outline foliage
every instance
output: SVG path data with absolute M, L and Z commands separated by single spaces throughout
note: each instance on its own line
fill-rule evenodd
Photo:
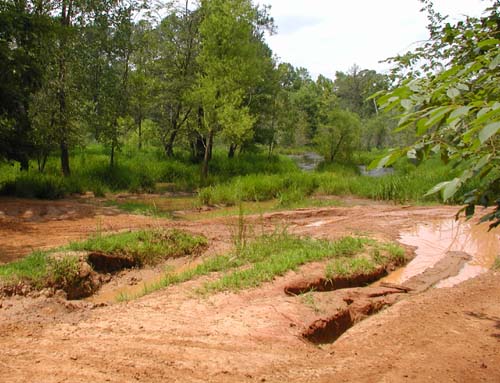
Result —
M 315 142 L 321 154 L 323 154 L 328 161 L 332 162 L 335 160 L 349 160 L 353 150 L 358 147 L 360 136 L 361 124 L 357 115 L 353 113 L 343 110 L 334 109 L 329 112 L 315 137 Z
M 496 206 L 495 212 L 484 216 L 483 220 L 493 221 L 492 227 L 500 225 L 500 181 L 498 147 L 500 143 L 500 105 L 498 101 L 500 96 L 500 26 L 499 1 L 493 1 L 482 18 L 469 17 L 455 24 L 444 23 L 445 19 L 433 10 L 432 2 L 425 0 L 424 5 L 429 12 L 431 37 L 429 41 L 414 52 L 393 59 L 398 65 L 397 69 L 410 74 L 399 87 L 378 98 L 379 105 L 387 111 L 398 107 L 403 111 L 397 129 L 415 129 L 420 139 L 416 144 L 392 152 L 377 163 L 380 167 L 389 165 L 404 155 L 419 161 L 425 160 L 434 153 L 440 156 L 445 163 L 460 164 L 464 167 L 459 175 L 436 185 L 429 193 L 440 192 L 445 201 L 459 197 L 467 206 L 463 209 L 468 217 L 475 213 L 475 205 Z M 476 186 L 466 192 L 464 187 L 472 182 Z

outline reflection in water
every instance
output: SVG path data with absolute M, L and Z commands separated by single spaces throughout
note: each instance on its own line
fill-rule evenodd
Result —
M 299 168 L 304 171 L 309 172 L 313 171 L 317 168 L 320 163 L 324 161 L 324 157 L 316 153 L 312 152 L 307 152 L 302 154 L 296 155 L 289 155 L 288 157 L 294 160 Z
M 488 224 L 478 224 L 470 222 L 457 221 L 451 219 L 443 221 L 416 225 L 413 229 L 400 234 L 400 243 L 416 247 L 416 257 L 406 266 L 389 275 L 385 282 L 401 283 L 433 266 L 450 251 L 460 251 L 468 254 L 473 258 L 462 269 L 457 276 L 442 281 L 435 287 L 449 287 L 476 276 L 490 269 L 494 263 L 496 258 L 500 253 L 500 229 L 493 230 L 488 233 Z

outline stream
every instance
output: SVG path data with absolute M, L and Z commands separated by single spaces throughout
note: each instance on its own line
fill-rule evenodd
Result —
M 495 261 L 496 257 L 500 255 L 500 228 L 488 232 L 488 223 L 478 224 L 471 222 L 457 221 L 453 219 L 448 219 L 443 221 L 416 224 L 412 229 L 401 232 L 399 242 L 403 244 L 415 247 L 415 257 L 410 263 L 387 276 L 383 281 L 393 283 L 400 284 L 432 267 L 445 258 L 446 254 L 453 251 L 466 253 L 471 257 L 456 276 L 445 279 L 439 282 L 435 287 L 439 288 L 450 287 L 477 276 L 491 269 Z

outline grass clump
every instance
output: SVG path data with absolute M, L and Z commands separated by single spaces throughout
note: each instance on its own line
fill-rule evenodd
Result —
M 172 215 L 165 212 L 159 210 L 155 204 L 150 204 L 143 202 L 127 201 L 123 202 L 111 201 L 106 201 L 105 206 L 111 206 L 116 207 L 121 210 L 128 213 L 144 215 L 158 217 L 165 217 L 172 218 Z
M 376 263 L 372 260 L 364 257 L 356 258 L 350 258 L 342 257 L 335 260 L 328 264 L 326 270 L 326 275 L 328 279 L 332 279 L 336 276 L 346 277 L 361 274 L 367 274 L 373 272 L 377 267 Z
M 2 265 L 0 265 L 0 281 L 6 285 L 13 285 L 23 281 L 30 281 L 37 287 L 41 287 L 43 280 L 47 277 L 48 260 L 46 252 L 36 251 L 24 258 L 14 262 Z
M 333 260 L 327 267 L 330 271 L 329 275 L 348 275 L 353 273 L 370 272 L 382 265 L 397 264 L 404 262 L 404 250 L 396 245 L 392 244 L 381 244 L 371 239 L 363 237 L 345 237 L 336 241 L 331 241 L 297 237 L 283 231 L 267 235 L 263 235 L 228 254 L 212 257 L 192 268 L 179 273 L 168 272 L 160 282 L 145 286 L 142 292 L 136 296 L 123 295 L 116 298 L 120 301 L 129 300 L 145 295 L 162 288 L 188 281 L 194 278 L 215 273 L 222 273 L 217 280 L 204 283 L 198 291 L 203 294 L 224 291 L 236 291 L 247 288 L 257 287 L 306 263 L 325 260 Z
M 83 242 L 76 242 L 69 245 L 69 249 L 76 251 L 86 251 L 99 252 L 126 257 L 134 260 L 137 265 L 156 264 L 163 259 L 188 255 L 200 250 L 208 244 L 204 237 L 192 235 L 179 230 L 173 230 L 145 230 L 108 235 L 96 235 Z
M 283 275 L 288 271 L 293 270 L 305 263 L 355 254 L 361 251 L 370 240 L 363 238 L 346 237 L 334 242 L 325 240 L 318 240 L 310 238 L 302 238 L 283 232 L 274 232 L 270 235 L 264 235 L 229 254 L 212 257 L 193 268 L 179 273 L 167 273 L 160 282 L 145 286 L 143 291 L 135 297 L 120 296 L 116 299 L 120 301 L 133 299 L 145 295 L 162 288 L 188 281 L 194 278 L 218 272 L 223 273 L 220 279 L 206 283 L 198 292 L 205 293 L 212 293 L 227 290 L 231 291 L 260 286 L 264 282 L 272 281 L 275 277 Z
M 396 266 L 403 265 L 406 261 L 404 249 L 398 245 L 391 243 L 379 243 L 372 240 L 368 240 L 367 252 L 358 256 L 340 257 L 333 260 L 326 266 L 326 279 L 332 279 L 339 277 L 351 277 L 363 274 L 369 274 L 381 268 L 385 268 L 391 265 Z

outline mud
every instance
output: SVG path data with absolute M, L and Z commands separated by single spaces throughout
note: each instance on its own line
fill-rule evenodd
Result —
M 401 283 L 421 273 L 425 270 L 432 267 L 441 260 L 446 257 L 449 252 L 461 252 L 469 255 L 470 259 L 462 265 L 460 272 L 453 277 L 442 280 L 436 287 L 450 287 L 487 271 L 491 268 L 500 252 L 500 227 L 489 232 L 487 223 L 478 224 L 477 220 L 466 221 L 450 219 L 415 224 L 409 229 L 401 232 L 399 240 L 402 244 L 414 247 L 416 256 L 406 267 L 388 276 L 384 281 L 395 283 Z
M 393 305 L 400 297 L 390 294 L 399 294 L 401 293 L 392 291 L 391 293 L 384 293 L 381 297 L 360 299 L 353 300 L 349 300 L 349 307 L 339 311 L 333 315 L 326 318 L 321 318 L 314 321 L 302 334 L 305 339 L 315 344 L 322 344 L 333 343 L 339 338 L 348 330 L 356 324 L 369 316 L 375 314 L 384 308 Z
M 283 293 L 285 287 L 326 265 L 317 263 L 307 265 L 260 287 L 236 293 L 224 293 L 203 297 L 194 293 L 210 276 L 165 289 L 131 302 L 109 305 L 85 301 L 71 302 L 50 291 L 40 292 L 39 296 L 26 298 L 15 296 L 0 300 L 0 382 L 6 382 L 152 382 L 168 381 L 191 382 L 402 382 L 499 382 L 500 378 L 500 300 L 500 273 L 485 273 L 447 289 L 429 289 L 419 294 L 403 294 L 397 289 L 370 287 L 315 293 L 292 297 Z M 12 258 L 21 257 L 32 249 L 64 244 L 71 240 L 84 238 L 100 227 L 100 231 L 115 231 L 145 227 L 175 227 L 206 235 L 210 241 L 208 255 L 226 251 L 231 247 L 231 228 L 237 218 L 208 219 L 196 222 L 172 221 L 124 214 L 113 210 L 104 214 L 80 201 L 66 201 L 58 207 L 61 214 L 74 209 L 73 219 L 58 219 L 57 215 L 37 218 L 35 206 L 51 207 L 49 202 L 0 200 L 0 210 L 13 212 L 16 204 L 34 213 L 30 218 L 15 214 L 0 215 L 0 251 Z M 293 233 L 321 238 L 335 239 L 347 235 L 366 235 L 385 241 L 398 239 L 400 233 L 412 230 L 416 223 L 435 222 L 453 218 L 457 207 L 407 207 L 353 200 L 347 206 L 338 208 L 304 209 L 246 218 L 245 223 L 254 227 L 256 232 L 267 232 L 285 226 Z M 316 346 L 302 336 L 314 321 L 331 318 L 346 308 L 354 325 L 333 342 Z M 105 288 L 130 283 L 137 270 L 119 273 Z M 368 315 L 376 308 L 366 303 L 375 299 L 397 301 L 374 315 Z M 465 266 L 473 262 L 475 255 L 466 250 L 452 249 L 447 251 L 464 251 L 473 257 Z

